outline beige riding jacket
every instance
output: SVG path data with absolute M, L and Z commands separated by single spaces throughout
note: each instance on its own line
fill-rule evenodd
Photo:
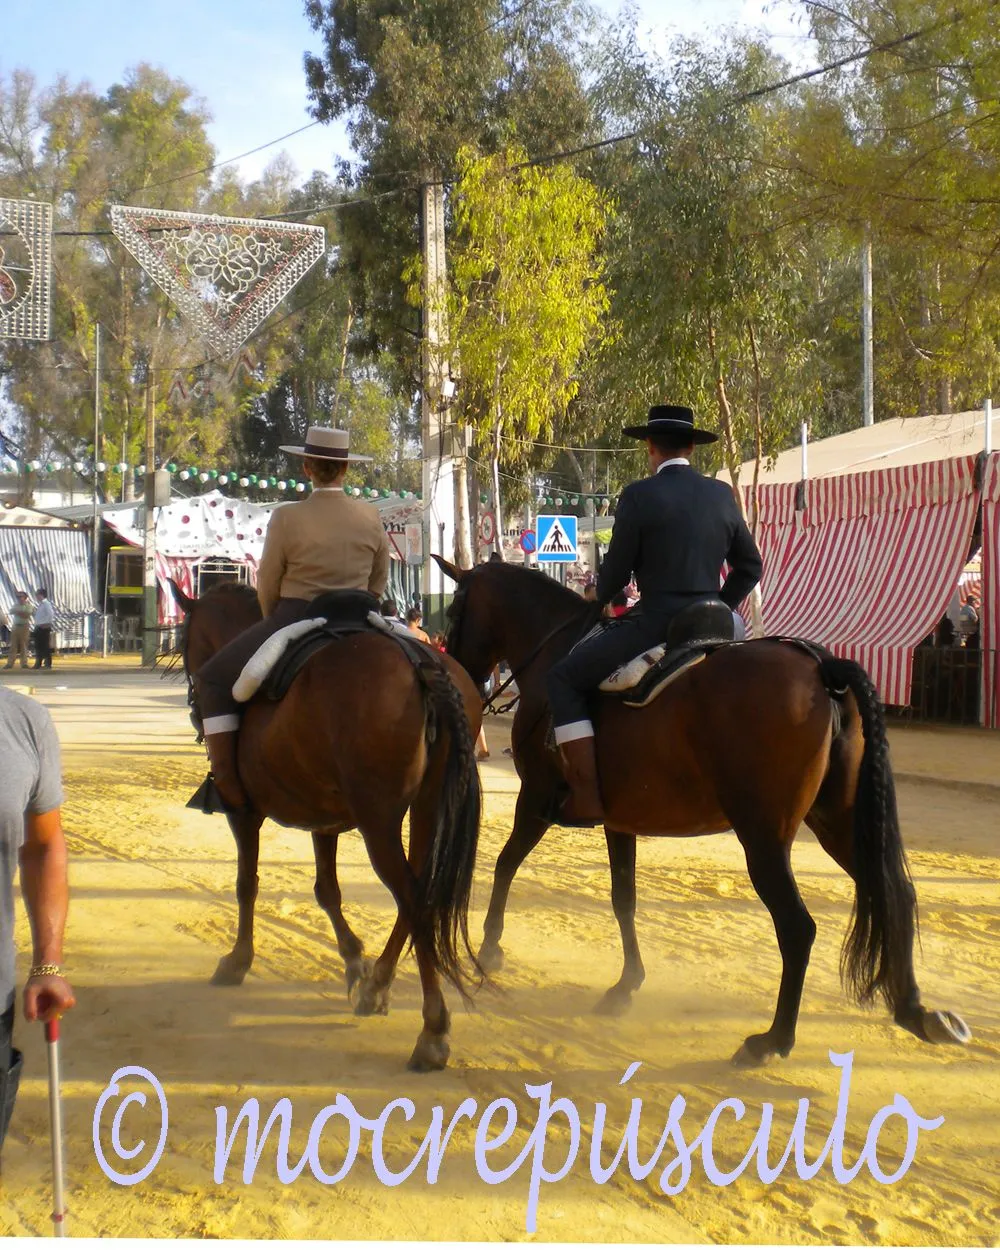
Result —
M 280 598 L 310 599 L 327 590 L 346 589 L 367 590 L 381 598 L 387 585 L 390 555 L 387 538 L 376 506 L 348 497 L 339 489 L 315 489 L 306 500 L 276 508 L 270 520 L 258 571 L 258 596 L 264 615 L 269 616 Z

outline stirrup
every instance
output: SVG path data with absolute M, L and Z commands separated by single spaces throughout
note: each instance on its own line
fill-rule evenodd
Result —
M 215 782 L 214 776 L 210 771 L 205 780 L 186 804 L 186 807 L 207 814 L 241 815 L 250 810 L 249 805 L 241 808 L 229 805 L 224 799 Z
M 568 783 L 564 783 L 554 791 L 548 803 L 541 814 L 548 821 L 549 825 L 566 828 L 603 828 L 605 824 L 604 820 L 596 822 L 584 822 L 566 817 L 563 813 L 563 808 L 565 804 L 573 795 Z

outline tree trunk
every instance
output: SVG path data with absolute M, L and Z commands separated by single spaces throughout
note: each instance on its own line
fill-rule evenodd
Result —
M 712 315 L 708 312 L 708 338 L 715 381 L 715 386 L 723 433 L 723 445 L 732 482 L 733 493 L 741 516 L 746 523 L 747 517 L 745 503 L 739 482 L 740 462 L 732 427 L 732 411 L 728 400 Z M 760 588 L 758 584 L 750 594 L 751 626 L 752 637 L 759 638 L 764 636 Z
M 952 409 L 952 380 L 946 373 L 938 379 L 938 413 L 950 413 Z M 935 266 L 935 282 L 937 297 L 937 312 L 939 325 L 944 322 L 941 288 L 941 266 L 939 261 Z
M 472 569 L 474 560 L 470 537 L 470 500 L 465 442 L 466 426 L 455 423 L 452 427 L 456 442 L 455 453 L 453 458 L 455 502 L 455 561 L 461 569 Z
M 707 318 L 708 342 L 713 370 L 716 395 L 722 428 L 724 453 L 741 512 L 745 520 L 745 508 L 738 489 L 741 463 L 732 428 L 732 411 L 728 400 L 712 314 L 710 309 Z
M 928 345 L 931 322 L 931 314 L 930 303 L 926 290 L 922 290 L 920 300 L 920 321 L 924 339 L 923 347 L 926 351 Z M 918 407 L 919 415 L 926 415 L 930 414 L 931 395 L 929 383 L 925 376 L 921 376 L 919 388 Z
M 346 368 L 349 336 L 353 320 L 353 303 L 349 299 L 343 334 L 341 359 L 332 418 L 333 427 L 337 427 L 337 421 Z
M 494 549 L 503 560 L 503 518 L 500 488 L 499 462 L 500 454 L 501 419 L 499 411 L 495 415 L 492 434 L 491 457 L 491 469 L 494 504 L 495 532 L 494 537 Z
M 761 404 L 762 382 L 759 356 L 753 322 L 749 319 L 748 328 L 753 364 L 754 381 L 753 404 L 754 438 L 754 466 L 751 490 L 751 506 L 752 512 L 751 531 L 755 538 L 758 532 L 759 504 L 759 481 L 763 456 L 763 438 Z

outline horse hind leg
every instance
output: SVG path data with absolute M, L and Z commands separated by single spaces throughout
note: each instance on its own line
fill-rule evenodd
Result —
M 364 957 L 363 941 L 352 930 L 342 910 L 342 899 L 336 868 L 337 849 L 340 827 L 314 831 L 312 837 L 316 867 L 315 895 L 317 902 L 330 918 L 335 934 L 339 952 L 344 961 L 349 1002 L 357 1003 L 359 988 L 372 973 L 372 961 Z
M 406 938 L 415 929 L 413 940 L 423 991 L 423 1026 L 408 1064 L 411 1070 L 422 1072 L 444 1069 L 450 1054 L 449 1038 L 450 1019 L 432 955 L 417 923 L 417 875 L 423 867 L 434 826 L 433 810 L 419 798 L 411 812 L 410 848 L 409 861 L 403 851 L 400 820 L 392 829 L 361 826 L 372 865 L 380 879 L 393 894 L 398 906 L 397 920 L 385 948 L 376 961 L 370 977 L 363 981 L 357 1014 L 368 1014 L 387 1011 L 389 991 Z
M 259 834 L 263 819 L 258 813 L 241 812 L 227 817 L 237 846 L 238 860 L 236 890 L 238 906 L 238 929 L 236 941 L 230 953 L 220 960 L 211 981 L 214 985 L 233 986 L 242 984 L 254 960 L 254 912 L 258 889 Z
M 782 972 L 775 1015 L 767 1032 L 748 1036 L 732 1060 L 738 1066 L 758 1066 L 766 1064 L 773 1056 L 787 1057 L 793 1047 L 803 986 L 816 927 L 800 895 L 791 870 L 790 859 L 791 837 L 785 838 L 774 830 L 749 833 L 737 827 L 736 831 L 745 852 L 749 875 L 756 891 L 772 917 L 782 961 Z
M 623 970 L 619 981 L 607 991 L 594 1009 L 597 1014 L 615 1016 L 623 1015 L 631 1006 L 632 994 L 640 988 L 645 977 L 635 926 L 636 898 L 636 838 L 632 835 L 606 830 L 611 876 L 612 904 L 622 937 L 624 960 Z

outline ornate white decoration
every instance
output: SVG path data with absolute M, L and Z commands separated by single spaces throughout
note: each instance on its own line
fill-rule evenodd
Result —
M 216 355 L 233 355 L 325 252 L 325 232 L 322 227 L 278 221 L 241 219 L 113 205 L 109 207 L 112 229 L 122 244 L 190 320 Z
M 52 251 L 52 206 L 48 204 L 0 198 L 0 337 L 39 341 L 49 340 L 51 333 Z

